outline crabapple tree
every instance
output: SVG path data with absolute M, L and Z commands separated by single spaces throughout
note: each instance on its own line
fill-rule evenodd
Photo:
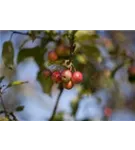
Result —
M 49 95 L 51 97 L 53 84 L 57 85 L 59 92 L 56 102 L 51 115 L 51 117 L 47 119 L 51 121 L 56 120 L 63 121 L 65 113 L 64 111 L 57 112 L 57 110 L 61 95 L 62 95 L 64 90 L 68 90 L 69 91 L 75 88 L 78 92 L 76 98 L 71 101 L 70 105 L 71 111 L 68 115 L 74 120 L 77 120 L 76 116 L 79 110 L 80 102 L 82 102 L 84 95 L 88 97 L 92 95 L 96 98 L 97 104 L 102 110 L 102 116 L 99 120 L 108 120 L 114 111 L 121 108 L 128 107 L 130 103 L 134 103 L 131 99 L 127 104 L 127 99 L 123 98 L 121 95 L 119 84 L 120 84 L 116 79 L 116 74 L 124 67 L 128 76 L 127 81 L 132 87 L 135 80 L 135 67 L 134 63 L 135 59 L 134 54 L 132 51 L 126 49 L 124 43 L 127 43 L 124 40 L 125 35 L 121 32 L 108 32 L 109 37 L 105 37 L 100 35 L 97 31 L 87 31 L 71 30 L 65 31 L 45 30 L 42 31 L 29 31 L 25 32 L 15 31 L 9 31 L 11 34 L 10 39 L 4 42 L 2 48 L 2 60 L 5 68 L 10 70 L 15 76 L 15 71 L 17 66 L 26 59 L 32 57 L 38 66 L 40 71 L 37 74 L 37 80 L 40 84 L 44 93 Z M 1 109 L 0 113 L 2 116 L 1 120 L 18 120 L 13 112 L 18 111 L 23 111 L 24 106 L 19 106 L 12 111 L 8 111 L 5 106 L 3 96 L 4 92 L 8 89 L 14 86 L 22 86 L 22 84 L 26 84 L 30 81 L 11 81 L 6 85 L 2 84 L 3 79 L 7 77 L 5 75 L 1 75 L 0 80 L 0 97 L 2 109 Z M 14 44 L 16 44 L 12 42 L 12 39 L 16 34 L 23 35 L 27 37 L 22 44 L 18 46 L 19 48 L 16 61 L 15 63 L 14 59 L 15 55 Z M 102 89 L 106 89 L 109 94 L 109 99 L 106 103 L 102 103 L 103 99 L 96 95 L 98 91 L 104 90 Z M 31 48 L 24 45 L 29 41 L 35 42 L 36 39 L 40 40 L 39 45 Z M 113 67 L 108 66 L 108 61 L 113 63 Z M 93 120 L 89 117 L 87 117 L 83 120 Z M 130 108 L 135 112 L 135 107 Z M 133 99 L 134 95 L 130 98 Z

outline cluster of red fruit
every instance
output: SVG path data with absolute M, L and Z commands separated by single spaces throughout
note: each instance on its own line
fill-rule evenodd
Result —
M 62 44 L 60 45 L 54 50 L 49 52 L 48 55 L 48 60 L 52 62 L 56 61 L 56 59 L 57 61 L 59 57 L 65 57 L 70 55 L 70 47 L 66 46 Z
M 43 74 L 44 74 L 45 77 L 51 77 L 51 79 L 52 79 L 54 83 L 59 83 L 57 84 L 61 83 L 63 86 L 63 88 L 70 89 L 75 85 L 73 84 L 77 84 L 82 82 L 83 78 L 83 76 L 81 72 L 77 71 L 73 72 L 69 70 L 71 69 L 66 69 L 64 70 L 60 70 L 62 71 L 57 70 L 53 71 L 49 70 L 44 70 Z M 62 45 L 58 46 L 55 50 L 49 52 L 48 55 L 48 60 L 52 62 L 55 62 L 60 57 L 69 56 L 70 54 L 70 48 L 66 46 Z
M 49 77 L 50 76 L 52 80 L 56 83 L 62 83 L 64 88 L 69 89 L 71 89 L 74 85 L 75 84 L 81 83 L 83 79 L 83 76 L 81 72 L 77 71 L 76 71 L 72 73 L 70 70 L 56 71 L 51 72 L 50 70 L 46 70 L 43 72 L 45 77 Z

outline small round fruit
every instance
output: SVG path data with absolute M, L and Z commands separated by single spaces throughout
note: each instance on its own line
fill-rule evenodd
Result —
M 77 71 L 73 73 L 72 77 L 72 81 L 76 84 L 77 84 L 83 81 L 83 76 L 81 72 Z
M 44 77 L 48 77 L 52 75 L 50 74 L 52 74 L 50 70 L 44 70 L 43 73 Z
M 55 71 L 53 72 L 51 77 L 54 82 L 59 83 L 61 82 L 61 75 L 59 71 Z
M 58 58 L 58 56 L 56 52 L 54 51 L 50 51 L 48 54 L 48 59 L 53 62 L 54 60 L 55 62 Z
M 56 51 L 57 55 L 63 57 L 61 56 L 65 57 L 63 56 L 69 56 L 70 54 L 70 48 L 62 44 L 60 45 L 56 48 Z
M 132 66 L 128 68 L 128 73 L 131 75 L 135 76 L 135 66 Z
M 72 76 L 72 72 L 69 70 L 64 70 L 61 74 L 62 81 L 65 82 L 69 82 L 71 80 Z
M 66 89 L 72 89 L 72 88 L 74 85 L 72 81 L 70 81 L 66 83 L 63 83 L 63 87 Z
M 112 114 L 112 109 L 108 107 L 107 106 L 104 110 L 104 112 L 105 116 L 110 117 Z

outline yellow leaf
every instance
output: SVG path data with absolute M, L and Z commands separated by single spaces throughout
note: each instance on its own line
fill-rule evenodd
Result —
M 0 117 L 0 122 L 8 122 L 8 119 L 5 117 Z
M 87 63 L 87 60 L 85 55 L 83 55 L 79 54 L 78 56 L 77 54 L 77 59 L 80 63 L 85 64 Z
M 10 83 L 9 83 L 7 87 L 8 88 L 14 86 L 24 84 L 29 82 L 27 81 L 14 81 Z
M 95 35 L 96 32 L 92 30 L 93 31 L 89 30 L 81 30 L 77 31 L 77 32 L 75 36 L 76 37 L 76 41 L 80 41 L 81 42 L 85 41 L 90 40 L 93 35 Z

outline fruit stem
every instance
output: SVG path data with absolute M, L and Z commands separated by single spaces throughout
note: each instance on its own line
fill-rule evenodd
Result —
M 60 91 L 56 101 L 56 103 L 53 110 L 52 114 L 49 120 L 49 121 L 53 121 L 53 120 L 55 116 L 56 112 L 60 99 L 61 96 L 64 89 L 60 87 Z
M 76 71 L 76 69 L 74 65 L 73 64 L 73 69 L 75 73 Z

